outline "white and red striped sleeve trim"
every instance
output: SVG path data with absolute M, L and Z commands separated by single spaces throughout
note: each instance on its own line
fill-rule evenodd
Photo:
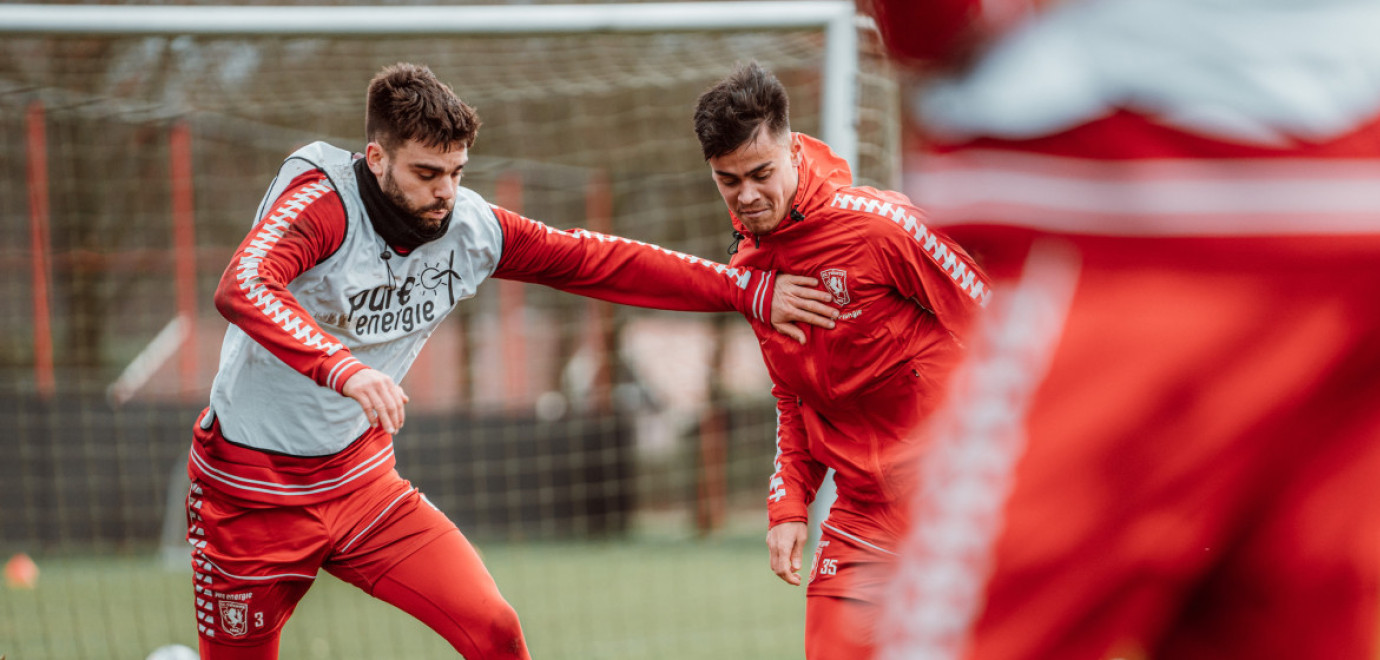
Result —
M 836 192 L 829 205 L 833 208 L 847 211 L 867 213 L 890 221 L 902 230 L 932 265 L 947 276 L 955 290 L 979 307 L 986 307 L 991 296 L 991 288 L 988 280 L 975 263 L 956 243 L 926 226 L 923 214 L 913 206 L 897 201 L 887 201 L 865 193 L 858 189 Z
M 343 240 L 346 222 L 343 208 L 330 185 L 323 178 L 298 184 L 282 195 L 240 246 L 221 281 L 216 294 L 217 308 L 234 324 L 284 362 L 321 385 L 339 392 L 352 375 L 366 367 L 337 339 L 323 330 L 287 289 L 289 282 L 333 253 Z M 297 224 L 298 231 L 289 232 Z
M 926 425 L 931 445 L 914 466 L 924 486 L 909 496 L 910 528 L 897 545 L 898 561 L 885 594 L 878 640 L 884 658 L 964 658 L 960 648 L 981 612 L 982 594 L 1002 531 L 1003 512 L 1027 443 L 1027 415 L 1058 347 L 1080 277 L 1078 258 L 1055 243 L 1036 243 L 1018 282 L 1004 292 L 974 332 L 965 365 L 951 376 L 949 397 Z
M 492 277 L 542 284 L 569 292 L 622 304 L 668 310 L 713 312 L 737 311 L 753 318 L 769 319 L 771 285 L 775 274 L 766 274 L 766 281 L 757 278 L 761 271 L 727 265 L 636 240 L 579 229 L 560 230 L 496 206 L 491 206 L 503 232 L 503 253 Z
M 351 355 L 346 355 L 328 370 L 326 381 L 324 385 L 338 392 L 342 391 L 346 381 L 357 372 L 368 367 Z
M 753 282 L 750 286 L 751 296 L 746 314 L 751 318 L 761 323 L 769 323 L 776 276 L 775 271 L 753 271 Z
M 772 389 L 777 399 L 776 412 L 776 451 L 773 461 L 773 472 L 769 481 L 767 502 L 769 525 L 773 526 L 786 522 L 808 522 L 808 509 L 828 468 L 813 459 L 809 453 L 796 399 L 778 386 Z

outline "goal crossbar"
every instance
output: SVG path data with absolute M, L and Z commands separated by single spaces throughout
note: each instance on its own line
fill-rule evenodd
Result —
M 856 108 L 858 63 L 857 21 L 852 0 L 774 1 L 492 6 L 209 6 L 91 5 L 0 5 L 0 35 L 57 36 L 294 36 L 511 36 L 524 34 L 772 31 L 777 30 L 820 29 L 825 33 L 820 136 L 844 159 L 855 166 L 858 149 Z
M 840 19 L 853 20 L 853 2 L 834 0 L 777 1 L 547 5 L 404 6 L 237 6 L 51 5 L 28 4 L 0 5 L 0 34 L 145 35 L 294 36 L 339 35 L 419 36 L 593 32 L 728 31 L 816 28 Z

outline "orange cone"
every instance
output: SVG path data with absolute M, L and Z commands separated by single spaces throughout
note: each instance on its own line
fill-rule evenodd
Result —
M 8 560 L 4 567 L 4 578 L 7 586 L 16 589 L 35 589 L 39 574 L 39 570 L 35 562 L 26 553 L 17 553 Z

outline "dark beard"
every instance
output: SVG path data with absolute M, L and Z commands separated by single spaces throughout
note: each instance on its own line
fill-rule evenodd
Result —
M 447 232 L 453 212 L 438 221 L 420 216 L 425 210 L 419 211 L 405 204 L 397 193 L 395 183 L 389 179 L 389 187 L 394 190 L 394 194 L 388 194 L 381 188 L 379 178 L 370 171 L 364 158 L 359 158 L 354 162 L 353 169 L 367 217 L 375 231 L 387 244 L 405 254 L 425 243 L 437 239 Z M 443 199 L 442 206 L 430 205 L 426 208 L 448 208 Z
M 432 218 L 425 216 L 428 212 L 438 210 L 450 210 L 450 205 L 444 200 L 439 200 L 433 204 L 419 208 L 409 204 L 403 192 L 393 179 L 390 168 L 385 173 L 380 183 L 381 189 L 387 198 L 402 211 L 417 223 L 418 228 L 425 233 L 434 232 L 444 222 L 445 218 Z

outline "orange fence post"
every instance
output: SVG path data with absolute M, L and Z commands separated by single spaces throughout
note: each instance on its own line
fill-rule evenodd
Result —
M 180 385 L 179 397 L 188 397 L 196 390 L 198 381 L 198 345 L 196 328 L 198 315 L 196 307 L 197 265 L 196 252 L 193 165 L 190 129 L 186 121 L 178 121 L 172 125 L 169 137 L 174 275 L 178 315 L 184 325 L 183 341 L 180 352 L 178 369 Z
M 500 279 L 498 288 L 500 337 L 504 368 L 504 383 L 505 405 L 510 406 L 517 402 L 527 400 L 529 394 L 526 331 L 524 325 L 525 290 L 521 282 Z M 496 183 L 496 200 L 500 206 L 516 213 L 522 213 L 523 185 L 521 174 L 517 172 L 506 172 L 499 177 Z
M 612 366 L 610 356 L 613 339 L 613 307 L 611 303 L 590 298 L 586 300 L 586 339 L 591 351 L 595 372 L 592 385 L 591 401 L 595 410 L 604 413 L 612 411 Z M 586 217 L 590 230 L 609 235 L 612 225 L 612 196 L 607 176 L 600 170 L 592 175 L 586 191 Z
M 27 133 L 27 175 L 32 266 L 34 370 L 37 390 L 41 398 L 50 399 L 56 394 L 51 323 L 50 288 L 49 189 L 45 121 L 45 113 L 41 101 L 33 101 L 26 111 Z
M 726 456 L 727 452 L 727 425 L 726 414 L 716 403 L 711 401 L 701 416 L 700 433 L 699 473 L 697 483 L 696 522 L 698 531 L 702 534 L 712 533 L 722 528 L 726 516 L 727 502 Z

